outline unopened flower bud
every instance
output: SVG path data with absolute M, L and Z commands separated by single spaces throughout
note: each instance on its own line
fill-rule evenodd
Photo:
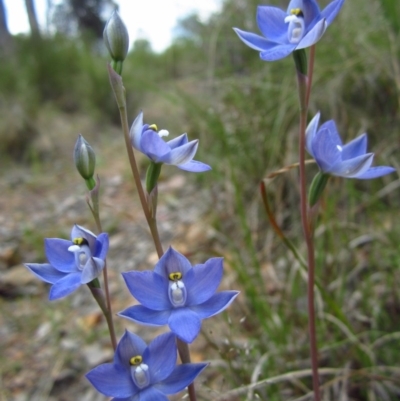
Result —
M 107 48 L 113 61 L 118 62 L 123 62 L 125 59 L 128 51 L 129 45 L 129 37 L 127 29 L 124 23 L 117 12 L 115 10 L 114 12 L 108 21 L 105 27 L 103 34 L 104 41 Z
M 95 167 L 96 161 L 95 153 L 93 149 L 89 144 L 83 137 L 80 133 L 78 139 L 76 142 L 74 150 L 74 161 L 77 169 L 80 175 L 86 180 L 92 179 L 94 174 Z

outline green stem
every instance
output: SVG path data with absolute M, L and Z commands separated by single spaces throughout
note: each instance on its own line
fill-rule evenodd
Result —
M 107 262 L 105 259 L 105 265 L 103 269 L 103 273 L 104 287 L 106 302 L 106 307 L 102 310 L 107 322 L 113 348 L 116 349 L 116 340 L 114 324 L 112 316 L 112 308 L 108 282 L 108 277 Z M 97 184 L 93 178 L 90 180 L 86 180 L 86 183 L 89 189 L 89 197 L 92 201 L 92 205 L 88 202 L 89 207 L 91 211 L 97 227 L 98 232 L 101 233 L 103 232 L 99 213 L 99 203 L 98 199 L 100 182 L 99 178 L 97 176 Z M 100 307 L 101 306 L 97 298 L 95 297 L 96 301 L 98 302 Z M 100 288 L 100 284 L 99 286 L 93 288 Z
M 156 250 L 159 258 L 164 254 L 159 235 L 157 226 L 157 222 L 155 214 L 151 213 L 141 181 L 139 172 L 132 147 L 129 134 L 129 128 L 127 115 L 125 91 L 122 82 L 122 78 L 116 74 L 113 70 L 109 68 L 109 72 L 110 82 L 116 98 L 120 113 L 121 123 L 123 132 L 130 165 L 139 196 L 143 211 L 150 229 Z M 177 340 L 178 349 L 180 354 L 182 363 L 190 363 L 190 352 L 187 344 L 179 340 Z M 188 392 L 190 401 L 196 401 L 196 396 L 195 391 L 193 383 L 188 386 Z
M 308 302 L 309 328 L 309 338 L 313 381 L 314 401 L 320 401 L 319 381 L 318 370 L 318 353 L 316 333 L 316 326 L 314 296 L 315 270 L 315 256 L 313 236 L 309 222 L 306 187 L 305 156 L 305 134 L 307 123 L 307 118 L 309 95 L 311 83 L 307 76 L 307 71 L 304 70 L 304 65 L 300 70 L 296 68 L 298 86 L 300 113 L 299 136 L 299 154 L 300 188 L 300 207 L 302 228 L 307 248 L 308 279 L 307 298 Z M 300 65 L 296 59 L 300 59 L 298 52 L 294 52 L 296 67 Z M 310 54 L 314 58 L 314 53 Z
M 122 71 L 123 63 L 122 61 L 118 61 L 112 60 L 111 62 L 112 68 L 118 73 L 116 74 L 122 75 Z
M 129 161 L 142 208 L 150 230 L 159 259 L 164 254 L 158 231 L 156 219 L 151 214 L 142 185 L 140 176 L 132 146 L 129 133 L 129 128 L 126 105 L 125 89 L 123 88 L 122 78 L 109 67 L 109 74 L 111 86 L 114 92 L 119 109 L 122 128 Z
M 108 326 L 111 341 L 114 351 L 116 350 L 116 339 L 114 327 L 111 311 L 108 308 L 106 303 L 104 294 L 100 286 L 98 279 L 96 278 L 91 282 L 87 284 L 94 298 L 98 304 L 104 315 Z
M 182 363 L 191 363 L 190 352 L 188 344 L 177 338 L 177 345 L 180 358 Z M 188 386 L 188 392 L 190 401 L 196 401 L 196 394 L 195 392 L 194 383 L 193 383 Z

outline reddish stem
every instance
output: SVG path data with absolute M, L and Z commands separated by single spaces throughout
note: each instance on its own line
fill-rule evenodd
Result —
M 315 271 L 315 256 L 313 234 L 309 223 L 307 199 L 306 186 L 307 188 L 305 166 L 305 135 L 307 123 L 307 114 L 312 82 L 312 71 L 314 62 L 315 50 L 315 46 L 311 47 L 309 63 L 308 77 L 297 71 L 297 76 L 299 93 L 300 109 L 299 146 L 299 160 L 300 182 L 300 206 L 302 227 L 307 248 L 308 274 L 308 288 L 307 288 L 309 335 L 310 352 L 312 369 L 314 398 L 315 401 L 320 401 L 319 379 L 318 370 L 318 353 L 316 331 L 314 297 Z

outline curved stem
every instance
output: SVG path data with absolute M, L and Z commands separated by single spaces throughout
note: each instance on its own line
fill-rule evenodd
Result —
M 189 348 L 188 344 L 177 338 L 177 346 L 180 358 L 182 363 L 190 363 L 191 361 Z M 196 394 L 195 392 L 194 383 L 191 383 L 188 387 L 188 392 L 190 401 L 196 401 Z
M 139 196 L 143 211 L 150 229 L 156 250 L 159 258 L 164 254 L 159 235 L 157 225 L 156 215 L 150 209 L 141 181 L 130 139 L 126 105 L 125 90 L 122 83 L 122 79 L 109 65 L 109 74 L 111 86 L 115 94 L 117 103 L 119 108 L 122 128 L 129 160 L 132 172 Z M 190 363 L 190 353 L 188 345 L 177 338 L 177 344 L 182 363 Z M 188 386 L 188 392 L 190 401 L 196 401 L 196 397 L 194 385 L 193 383 Z
M 105 259 L 105 265 L 103 269 L 104 292 L 105 292 L 106 305 L 103 307 L 101 302 L 99 300 L 100 298 L 95 296 L 95 293 L 91 289 L 92 293 L 99 305 L 106 319 L 110 335 L 111 341 L 114 351 L 116 350 L 116 344 L 117 346 L 114 324 L 113 320 L 111 300 L 110 295 L 108 281 L 107 261 Z M 99 196 L 100 180 L 98 176 L 96 181 L 92 180 L 86 182 L 88 186 L 89 190 L 89 195 L 87 195 L 87 202 L 89 207 L 91 211 L 97 227 L 98 232 L 101 233 L 103 232 L 100 218 L 99 209 Z M 90 205 L 90 199 L 93 202 Z
M 152 216 L 141 181 L 140 174 L 138 169 L 129 134 L 129 128 L 126 105 L 125 87 L 123 87 L 122 78 L 109 66 L 108 71 L 109 73 L 110 83 L 115 95 L 117 104 L 119 108 L 122 128 L 129 161 L 142 208 L 152 235 L 152 236 L 159 259 L 163 254 L 163 250 L 160 239 L 157 226 L 156 219 Z
M 302 227 L 307 249 L 308 275 L 308 285 L 307 292 L 309 323 L 309 337 L 313 381 L 314 401 L 320 401 L 319 381 L 318 370 L 318 353 L 316 333 L 315 311 L 314 298 L 315 268 L 315 257 L 313 235 L 309 222 L 307 201 L 306 184 L 305 159 L 305 134 L 307 123 L 307 117 L 308 105 L 311 89 L 311 70 L 308 71 L 309 77 L 297 71 L 297 78 L 299 94 L 300 110 L 299 143 L 299 159 L 300 181 L 300 207 Z M 315 53 L 313 50 L 310 54 L 310 59 L 313 59 Z M 313 61 L 310 61 L 309 65 L 313 66 Z
M 129 128 L 127 116 L 126 107 L 120 107 L 120 114 L 122 127 L 124 135 L 125 143 L 132 172 L 139 196 L 143 211 L 145 215 L 154 243 L 159 258 L 164 254 L 160 239 L 157 226 L 156 219 L 151 215 L 147 201 L 146 196 L 144 192 L 135 158 L 130 139 L 129 134 Z
M 117 346 L 114 326 L 111 311 L 106 304 L 104 294 L 97 280 L 96 284 L 97 279 L 88 284 L 88 286 L 92 294 L 99 306 L 105 316 L 109 331 L 111 342 L 115 352 Z

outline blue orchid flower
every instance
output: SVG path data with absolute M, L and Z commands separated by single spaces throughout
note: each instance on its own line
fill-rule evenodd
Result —
M 318 42 L 327 28 L 332 22 L 344 4 L 344 0 L 333 0 L 324 10 L 320 11 L 318 4 L 315 0 L 291 0 L 288 7 L 287 12 L 276 7 L 270 6 L 258 6 L 257 11 L 257 24 L 264 37 L 259 35 L 233 28 L 241 40 L 248 46 L 260 52 L 261 59 L 267 61 L 273 61 L 284 58 L 290 54 L 295 50 L 303 49 L 311 46 Z
M 372 179 L 386 175 L 395 171 L 395 169 L 387 166 L 371 167 L 374 157 L 374 153 L 367 153 L 367 136 L 365 133 L 345 145 L 342 142 L 337 130 L 335 122 L 332 120 L 327 121 L 318 129 L 320 114 L 318 112 L 310 122 L 306 130 L 306 148 L 308 152 L 316 161 L 322 172 L 337 176 L 348 178 L 367 179 Z
M 221 281 L 223 272 L 223 258 L 211 258 L 204 264 L 196 265 L 192 267 L 187 258 L 170 247 L 166 253 L 162 256 L 153 271 L 134 271 L 122 273 L 130 293 L 143 305 L 137 305 L 130 307 L 119 313 L 119 316 L 147 325 L 160 326 L 168 324 L 170 329 L 178 338 L 187 343 L 191 343 L 199 334 L 201 326 L 201 320 L 217 314 L 229 306 L 237 295 L 238 291 L 224 291 L 215 293 Z
M 42 264 L 30 263 L 25 265 L 33 274 L 43 281 L 52 284 L 49 295 L 49 300 L 55 300 L 66 296 L 73 292 L 82 284 L 86 284 L 98 277 L 105 265 L 105 260 L 109 245 L 108 234 L 102 232 L 99 236 L 95 236 L 91 231 L 75 224 L 71 232 L 71 241 L 63 239 L 53 238 L 49 238 L 45 239 L 45 252 L 49 263 Z
M 139 151 L 144 154 L 155 163 L 163 163 L 176 166 L 181 169 L 192 172 L 201 172 L 210 170 L 211 167 L 201 162 L 193 160 L 198 147 L 198 140 L 188 141 L 187 133 L 185 133 L 176 138 L 166 142 L 161 138 L 169 135 L 168 131 L 164 130 L 159 131 L 155 125 L 143 124 L 143 112 L 140 113 L 133 122 L 130 132 L 132 146 Z
M 86 377 L 99 392 L 107 396 L 114 397 L 112 401 L 169 401 L 165 394 L 175 394 L 191 384 L 200 373 L 207 365 L 206 363 L 188 364 L 182 364 L 176 367 L 177 351 L 175 336 L 171 333 L 163 334 L 154 339 L 148 346 L 141 338 L 126 330 L 116 349 L 113 363 L 102 364 L 89 372 Z

